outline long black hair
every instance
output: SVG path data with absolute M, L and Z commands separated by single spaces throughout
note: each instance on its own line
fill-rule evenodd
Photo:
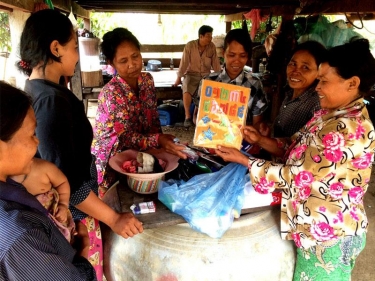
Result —
M 58 10 L 44 9 L 46 10 L 41 10 L 32 14 L 27 20 L 21 35 L 20 46 L 20 56 L 21 60 L 17 63 L 18 68 L 27 75 L 30 75 L 33 68 L 43 62 L 42 68 L 44 73 L 47 63 L 52 60 L 60 62 L 61 58 L 56 56 L 51 52 L 50 47 L 51 43 L 56 40 L 62 45 L 67 44 L 71 39 L 73 35 L 73 27 L 71 22 L 68 17 L 57 11 Z
M 129 42 L 133 44 L 139 51 L 141 47 L 139 40 L 127 29 L 125 28 L 115 28 L 115 29 L 104 34 L 102 43 L 101 44 L 101 50 L 104 55 L 106 59 L 109 63 L 112 63 L 118 47 L 121 43 L 125 42 Z
M 337 46 L 329 49 L 327 58 L 326 62 L 332 67 L 334 67 L 338 75 L 345 79 L 348 79 L 354 76 L 359 77 L 360 81 L 359 90 L 363 95 L 368 93 L 370 89 L 375 83 L 375 60 L 373 56 L 370 51 L 369 45 L 369 41 L 366 39 L 356 39 L 352 41 L 343 45 Z

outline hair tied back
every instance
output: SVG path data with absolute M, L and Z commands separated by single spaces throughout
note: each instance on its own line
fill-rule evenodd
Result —
M 23 69 L 27 70 L 30 69 L 30 64 L 24 61 L 25 60 L 20 60 L 22 61 L 19 61 L 19 66 Z

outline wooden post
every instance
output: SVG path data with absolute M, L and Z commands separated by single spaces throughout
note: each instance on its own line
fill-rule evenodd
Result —
M 80 66 L 80 62 L 78 61 L 76 65 L 74 75 L 71 77 L 70 82 L 70 90 L 76 95 L 78 99 L 83 100 L 82 87 L 81 70 Z M 85 105 L 85 110 L 87 110 L 87 105 Z M 78 47 L 79 49 L 79 46 Z
M 70 87 L 72 92 L 81 100 L 83 99 L 82 90 L 81 73 L 80 64 L 79 61 L 76 65 L 74 74 L 71 78 Z

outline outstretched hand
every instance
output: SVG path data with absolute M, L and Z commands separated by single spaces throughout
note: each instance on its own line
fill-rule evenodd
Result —
M 113 222 L 109 227 L 117 234 L 125 238 L 133 237 L 135 235 L 143 232 L 143 228 L 142 224 L 132 213 L 128 212 L 126 213 L 117 213 L 117 215 Z
M 248 163 L 248 158 L 238 150 L 235 148 L 220 146 L 218 146 L 218 147 L 215 151 L 216 154 L 221 157 L 224 161 L 229 162 L 233 162 L 241 164 L 247 167 Z
M 249 142 L 251 144 L 258 144 L 262 137 L 262 135 L 255 127 L 251 126 L 243 126 L 245 127 L 241 128 L 241 132 L 245 141 Z
M 178 144 L 174 142 L 175 136 L 168 134 L 160 134 L 158 139 L 159 145 L 160 146 L 166 150 L 166 152 L 176 155 L 181 158 L 184 159 L 188 158 L 187 157 L 187 155 L 181 151 L 185 149 L 185 146 L 181 145 Z

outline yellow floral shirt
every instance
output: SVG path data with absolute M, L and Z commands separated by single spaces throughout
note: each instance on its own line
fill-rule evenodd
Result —
M 375 135 L 373 126 L 362 98 L 360 98 L 345 107 L 334 111 L 322 110 L 317 111 L 311 120 L 298 132 L 292 138 L 292 143 L 288 151 L 287 159 L 285 164 L 278 164 L 260 159 L 250 158 L 249 162 L 250 176 L 256 192 L 267 193 L 279 188 L 282 192 L 281 215 L 281 233 L 283 239 L 294 240 L 298 247 L 307 249 L 321 243 L 346 236 L 360 235 L 366 231 L 368 223 L 363 203 L 363 198 L 369 183 L 375 147 Z

